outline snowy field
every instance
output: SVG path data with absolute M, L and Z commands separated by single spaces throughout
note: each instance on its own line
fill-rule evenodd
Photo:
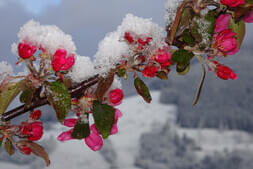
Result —
M 128 169 L 137 169 L 134 165 L 135 160 L 139 150 L 139 140 L 142 134 L 160 128 L 169 122 L 180 136 L 186 135 L 190 138 L 192 138 L 201 149 L 198 154 L 200 158 L 215 151 L 221 151 L 225 149 L 230 150 L 238 150 L 253 149 L 253 145 L 252 143 L 253 137 L 245 132 L 208 129 L 187 129 L 178 127 L 175 123 L 176 112 L 177 108 L 173 105 L 167 105 L 159 103 L 160 92 L 152 92 L 153 100 L 151 104 L 147 104 L 138 96 L 127 97 L 119 108 L 123 112 L 123 116 L 119 121 L 118 125 L 119 129 L 119 133 L 109 138 L 110 145 L 106 144 L 105 146 L 109 153 L 113 151 L 116 155 L 110 160 L 114 162 L 108 162 L 108 160 L 105 153 L 93 152 L 85 145 L 84 141 L 68 141 L 64 143 L 57 142 L 55 150 L 50 154 L 51 164 L 47 169 L 80 169 L 78 168 L 87 169 L 109 169 L 113 168 Z M 55 141 L 59 133 L 67 129 L 58 124 L 53 127 L 54 129 L 47 133 L 44 137 L 45 140 L 53 136 Z M 32 168 L 31 165 L 18 166 L 7 163 L 1 162 L 1 169 L 9 168 L 12 169 L 28 169 Z

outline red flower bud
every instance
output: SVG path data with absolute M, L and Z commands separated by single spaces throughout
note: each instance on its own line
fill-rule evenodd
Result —
M 158 68 L 157 67 L 153 65 L 154 66 L 149 66 L 145 67 L 143 71 L 142 70 L 142 75 L 145 77 L 151 77 L 151 78 L 155 76 L 157 71 L 158 71 Z
M 64 71 L 68 70 L 73 66 L 75 61 L 74 54 L 72 54 L 67 58 L 66 59 L 67 53 L 68 52 L 64 49 L 58 49 L 55 53 L 54 55 L 51 63 L 54 70 L 55 71 L 57 72 L 62 70 Z
M 20 145 L 22 146 L 18 146 L 19 151 L 24 154 L 26 155 L 30 155 L 31 154 L 31 150 L 30 147 L 24 146 L 26 145 Z
M 36 141 L 40 139 L 41 139 L 41 138 L 43 134 L 43 129 L 42 122 L 34 122 L 32 123 L 31 124 L 31 128 L 32 128 L 30 136 L 29 135 L 28 140 L 32 141 Z
M 41 117 L 42 113 L 40 110 L 34 110 L 30 115 L 29 117 L 34 120 L 37 120 Z
M 228 67 L 224 65 L 217 64 L 216 67 L 216 73 L 218 77 L 224 80 L 233 79 L 231 80 L 236 80 L 237 78 L 237 74 L 234 73 L 233 70 L 232 70 Z
M 241 5 L 245 3 L 245 0 L 220 0 L 220 2 L 224 5 L 226 5 L 230 7 L 235 7 Z
M 118 89 L 111 90 L 109 93 L 109 99 L 111 103 L 115 106 L 119 105 L 119 103 L 120 105 L 124 96 L 123 91 L 121 89 L 117 88 Z
M 36 51 L 36 46 L 32 46 L 27 43 L 23 42 L 25 43 L 19 43 L 18 48 L 18 53 L 21 58 L 25 59 L 29 59 Z
M 124 37 L 124 39 L 128 41 L 129 44 L 130 42 L 130 44 L 134 42 L 134 40 L 130 33 L 129 32 L 125 32 Z
M 43 129 L 42 122 L 36 121 L 35 122 L 29 123 L 24 123 L 26 122 L 21 123 L 20 130 L 20 134 L 23 135 L 27 136 L 28 138 L 28 140 L 32 141 L 36 141 L 40 139 L 41 139 L 41 138 L 43 134 Z
M 161 68 L 164 68 L 170 65 L 170 61 L 171 57 L 170 53 L 166 52 L 165 50 L 159 49 L 158 50 L 155 54 L 154 60 L 159 63 L 161 63 L 159 64 L 163 67 Z

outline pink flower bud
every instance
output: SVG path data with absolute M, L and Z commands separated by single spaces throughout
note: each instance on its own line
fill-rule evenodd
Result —
M 94 132 L 91 132 L 89 136 L 84 139 L 86 144 L 91 150 L 96 151 L 100 150 L 101 149 L 103 145 L 103 141 L 101 136 L 98 134 Z
M 245 22 L 249 23 L 253 23 L 253 10 L 252 10 L 246 14 L 243 19 Z
M 26 155 L 30 155 L 31 153 L 31 148 L 24 145 L 20 145 L 22 146 L 18 146 L 19 151 L 22 153 Z
M 74 54 L 71 54 L 66 60 L 67 51 L 64 49 L 58 49 L 55 53 L 52 60 L 51 65 L 52 63 L 53 70 L 57 72 L 62 70 L 64 71 L 68 70 L 73 66 L 75 61 L 74 56 Z
M 226 5 L 230 7 L 235 7 L 241 5 L 245 3 L 245 0 L 220 0 L 220 2 L 224 5 Z
M 122 101 L 124 96 L 123 91 L 121 89 L 117 88 L 118 89 L 111 90 L 109 93 L 109 99 L 111 103 L 115 106 L 119 105 L 119 103 L 120 105 Z
M 70 130 L 63 132 L 57 137 L 57 140 L 62 142 L 67 141 L 73 139 L 72 136 L 73 129 L 70 129 Z
M 149 66 L 145 67 L 143 71 L 142 70 L 142 75 L 145 77 L 149 77 L 153 78 L 156 74 L 156 73 L 158 70 L 158 68 L 157 67 L 153 65 L 154 66 Z
M 37 120 L 41 117 L 42 113 L 40 110 L 34 110 L 30 115 L 29 117 L 34 120 Z
M 18 48 L 18 53 L 21 58 L 25 59 L 29 59 L 36 51 L 36 46 L 32 46 L 27 43 L 23 42 L 25 43 L 19 43 Z
M 218 33 L 226 29 L 228 29 L 229 24 L 231 17 L 231 15 L 229 14 L 221 14 L 216 20 L 215 28 L 214 33 Z
M 214 48 L 215 48 L 222 52 L 223 53 L 227 54 L 228 55 L 232 55 L 238 52 L 239 50 L 239 48 L 237 46 L 237 42 L 235 38 L 236 33 L 234 31 L 233 33 L 231 29 L 226 29 L 224 30 L 217 35 L 215 45 L 214 43 Z

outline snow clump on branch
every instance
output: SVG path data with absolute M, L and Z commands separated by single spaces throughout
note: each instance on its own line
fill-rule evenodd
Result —
M 125 18 L 123 19 L 122 24 L 118 26 L 117 30 L 106 35 L 105 37 L 99 44 L 98 50 L 94 57 L 94 64 L 99 74 L 106 75 L 106 73 L 115 68 L 116 65 L 122 61 L 127 60 L 133 56 L 134 52 L 127 43 L 124 43 L 124 36 L 125 32 L 131 32 L 138 35 L 141 35 L 152 38 L 151 44 L 152 48 L 157 48 L 165 46 L 164 37 L 164 30 L 158 25 L 152 22 L 152 19 L 146 19 L 135 16 L 131 14 L 127 14 Z

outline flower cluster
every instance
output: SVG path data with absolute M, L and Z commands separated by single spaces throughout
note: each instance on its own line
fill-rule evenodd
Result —
M 90 128 L 90 132 L 89 136 L 85 137 L 84 140 L 84 141 L 89 148 L 94 151 L 97 151 L 101 149 L 103 145 L 103 140 L 101 134 L 97 128 L 95 123 L 88 128 Z M 75 126 L 78 122 L 79 119 L 75 118 L 71 118 L 69 119 L 65 119 L 63 125 L 64 123 L 64 126 L 72 128 L 70 130 L 62 132 L 58 137 L 58 140 L 63 142 L 69 140 L 74 139 L 72 136 L 73 131 Z M 117 106 L 121 104 L 124 96 L 122 90 L 118 88 L 111 90 L 108 95 L 108 104 L 110 104 L 113 106 Z M 122 117 L 122 114 L 120 110 L 116 108 L 114 108 L 114 122 L 112 126 L 110 131 L 110 135 L 113 135 L 117 133 L 118 131 L 117 123 L 119 118 Z M 86 123 L 88 124 L 88 121 L 83 120 L 82 117 L 80 118 L 82 115 L 78 114 L 77 116 L 82 120 Z M 89 112 L 92 113 L 94 112 Z

